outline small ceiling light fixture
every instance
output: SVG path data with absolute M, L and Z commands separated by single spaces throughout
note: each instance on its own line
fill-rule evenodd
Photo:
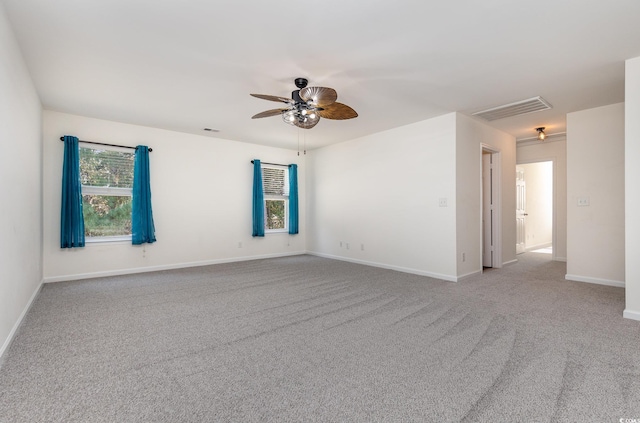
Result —
M 542 141 L 544 141 L 546 137 L 546 135 L 544 131 L 545 127 L 538 127 L 540 128 L 536 128 L 537 133 L 538 131 L 537 140 Z

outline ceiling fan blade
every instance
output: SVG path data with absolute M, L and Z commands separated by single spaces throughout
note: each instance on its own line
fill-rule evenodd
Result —
M 265 111 L 264 111 L 253 116 L 252 115 L 252 119 L 255 119 L 269 117 L 279 115 L 283 113 L 281 112 L 288 110 L 287 108 L 282 108 L 284 109 L 273 109 Z
M 324 118 L 338 120 L 352 119 L 358 116 L 356 111 L 350 107 L 344 104 L 337 102 L 329 105 L 320 110 L 317 111 L 318 115 Z
M 310 119 L 306 122 L 301 122 L 297 120 L 296 119 L 293 123 L 292 121 L 293 125 L 303 129 L 310 129 L 317 125 L 317 123 L 321 120 L 318 118 L 312 120 Z
M 289 104 L 293 104 L 293 100 L 289 98 L 282 97 L 270 95 L 256 94 L 250 94 L 251 96 L 262 99 L 271 101 L 282 102 Z
M 307 87 L 300 90 L 299 94 L 302 99 L 307 102 L 311 101 L 315 105 L 319 107 L 324 107 L 334 103 L 337 99 L 337 93 L 334 89 L 325 87 Z

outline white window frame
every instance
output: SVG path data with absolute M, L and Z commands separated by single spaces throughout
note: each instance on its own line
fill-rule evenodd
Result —
M 114 196 L 127 196 L 132 197 L 133 192 L 132 188 L 109 187 L 105 187 L 86 185 L 81 185 L 81 195 L 91 195 Z M 89 244 L 94 243 L 123 242 L 131 242 L 132 238 L 132 235 L 117 235 L 113 236 L 93 236 L 95 237 L 87 236 L 84 241 Z M 116 151 L 130 153 L 128 150 L 116 147 L 114 148 L 109 146 L 97 148 L 79 146 L 80 148 L 84 148 L 96 150 L 101 150 Z
M 284 170 L 284 184 L 287 188 L 287 195 L 273 195 L 264 193 L 264 216 L 265 216 L 264 223 L 265 234 L 270 233 L 288 233 L 289 229 L 289 197 L 288 193 L 289 189 L 289 171 L 288 166 L 270 165 L 261 165 L 261 171 L 266 168 Z M 268 227 L 267 200 L 274 201 L 284 201 L 284 228 L 270 229 Z M 264 182 L 264 171 L 262 174 Z M 262 191 L 264 192 L 264 186 Z

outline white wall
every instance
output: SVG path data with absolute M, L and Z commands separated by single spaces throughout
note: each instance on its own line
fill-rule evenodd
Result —
M 624 317 L 640 320 L 640 220 L 636 218 L 640 209 L 640 99 L 640 57 L 626 61 L 625 90 L 625 205 L 626 218 L 625 229 L 625 239 L 626 299 L 626 307 L 624 313 Z
M 461 277 L 482 271 L 481 198 L 482 146 L 484 145 L 499 153 L 500 159 L 496 169 L 500 182 L 500 194 L 502 207 L 498 219 L 502 222 L 500 226 L 502 250 L 497 252 L 497 267 L 516 260 L 515 181 L 515 137 L 495 129 L 462 114 L 457 114 L 456 125 L 457 231 L 457 247 L 456 251 L 457 273 Z
M 624 164 L 625 160 L 624 121 L 624 103 L 611 105 L 567 114 L 567 279 L 619 286 L 624 286 L 625 276 L 625 261 Z M 579 199 L 588 200 L 589 206 L 578 206 Z
M 4 352 L 24 313 L 41 284 L 42 278 L 42 179 L 41 104 L 5 13 L 4 7 L 0 4 L 0 168 L 0 196 L 2 203 L 0 210 L 0 356 Z
M 527 251 L 552 245 L 553 201 L 553 162 L 549 161 L 533 163 L 519 165 L 524 171 L 524 176 L 526 187 L 526 196 L 525 200 L 527 217 L 526 218 L 525 247 Z
M 307 183 L 308 237 L 308 250 L 315 254 L 346 260 L 359 262 L 452 280 L 456 280 L 456 183 L 456 152 L 455 129 L 456 113 L 442 116 L 311 151 L 307 153 L 308 179 Z M 439 207 L 439 198 L 447 198 L 448 207 Z
M 463 115 L 453 113 L 312 151 L 308 157 L 308 250 L 315 254 L 453 280 L 481 271 L 480 193 L 481 187 L 481 144 L 487 144 L 501 152 L 503 212 L 507 217 L 502 224 L 503 245 L 502 262 L 515 261 L 515 141 L 513 137 Z M 440 206 L 441 199 L 447 202 L 445 207 Z
M 268 234 L 263 238 L 251 238 L 251 208 L 253 168 L 249 160 L 256 158 L 266 162 L 299 164 L 299 196 L 305 199 L 305 173 L 304 158 L 295 151 L 114 122 L 49 111 L 44 111 L 44 271 L 45 281 L 64 280 L 89 276 L 125 273 L 273 256 L 305 253 L 305 201 L 300 201 L 300 233 L 296 235 L 282 234 Z M 144 143 L 153 149 L 150 158 L 152 200 L 157 243 L 134 247 L 129 243 L 88 244 L 85 248 L 61 249 L 59 243 L 60 200 L 63 145 L 59 138 L 67 133 L 85 140 L 133 146 Z
M 536 141 L 518 143 L 516 154 L 518 164 L 553 160 L 554 195 L 555 231 L 553 243 L 553 259 L 560 261 L 566 261 L 567 252 L 567 157 L 566 138 L 561 138 L 552 140 L 548 138 L 546 142 L 540 142 Z

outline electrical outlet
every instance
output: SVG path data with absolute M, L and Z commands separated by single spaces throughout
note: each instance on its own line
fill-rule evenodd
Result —
M 364 244 L 361 244 L 361 251 L 364 251 Z
M 242 248 L 242 242 L 238 242 L 238 248 Z
M 346 243 L 346 248 L 347 250 L 351 247 L 349 247 L 349 243 Z
M 343 246 L 343 242 L 341 241 L 339 243 L 341 249 Z
M 590 204 L 589 197 L 578 197 L 577 202 L 577 206 L 583 207 L 585 206 L 589 206 Z
M 447 198 L 439 198 L 439 207 L 447 207 Z
M 466 253 L 463 252 L 462 255 L 462 261 L 465 262 L 466 260 Z

